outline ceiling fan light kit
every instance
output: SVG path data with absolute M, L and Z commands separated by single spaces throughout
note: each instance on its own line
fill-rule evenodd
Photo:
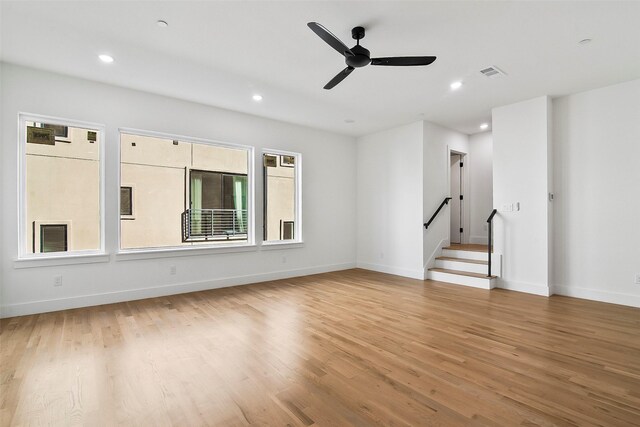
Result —
M 370 58 L 370 51 L 360 45 L 360 40 L 365 37 L 365 29 L 359 26 L 355 27 L 351 30 L 352 38 L 356 40 L 356 45 L 351 48 L 349 48 L 333 34 L 320 24 L 316 22 L 309 22 L 307 26 L 324 41 L 339 53 L 344 56 L 347 67 L 340 72 L 324 86 L 324 89 L 331 89 L 337 85 L 356 69 L 369 65 L 384 66 L 423 66 L 431 64 L 436 60 L 436 56 L 389 57 L 377 58 Z

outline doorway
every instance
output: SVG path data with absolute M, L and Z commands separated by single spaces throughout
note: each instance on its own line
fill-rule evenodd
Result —
M 450 211 L 450 244 L 460 244 L 464 242 L 463 238 L 464 230 L 463 226 L 464 220 L 464 154 L 450 152 L 450 187 L 451 204 Z

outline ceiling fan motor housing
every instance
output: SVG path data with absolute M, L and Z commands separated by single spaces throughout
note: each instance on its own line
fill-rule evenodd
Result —
M 367 65 L 371 62 L 370 55 L 370 51 L 359 45 L 357 45 L 351 48 L 351 50 L 355 55 L 345 55 L 345 61 L 348 66 L 355 68 L 363 67 Z

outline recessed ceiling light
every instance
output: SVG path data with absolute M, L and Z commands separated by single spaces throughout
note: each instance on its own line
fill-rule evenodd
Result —
M 462 82 L 460 81 L 456 81 L 450 84 L 450 88 L 453 90 L 457 90 L 458 89 L 462 86 Z
M 589 43 L 593 40 L 589 38 L 584 38 L 586 39 L 583 39 L 578 42 L 580 45 L 584 45 Z
M 355 123 L 355 120 L 353 119 L 345 119 L 344 122 L 350 124 Z
M 480 125 L 480 129 L 484 130 L 488 128 L 489 127 L 488 123 L 484 123 Z
M 168 27 L 168 23 L 166 21 L 162 20 L 158 20 L 157 23 L 158 26 L 162 28 L 164 28 Z
M 112 56 L 105 54 L 101 54 L 98 56 L 101 61 L 105 63 L 110 63 L 114 62 L 114 58 Z
M 256 101 L 260 101 L 264 98 L 262 96 L 258 94 L 254 94 L 252 97 L 253 100 Z

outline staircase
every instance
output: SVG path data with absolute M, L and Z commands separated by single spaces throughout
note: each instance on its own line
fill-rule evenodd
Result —
M 468 244 L 453 244 L 442 249 L 441 256 L 436 257 L 435 267 L 428 270 L 427 279 L 485 289 L 491 289 L 496 286 L 497 276 L 493 274 L 500 272 L 500 257 L 492 254 L 492 277 L 487 277 L 488 263 L 488 251 L 486 245 Z

